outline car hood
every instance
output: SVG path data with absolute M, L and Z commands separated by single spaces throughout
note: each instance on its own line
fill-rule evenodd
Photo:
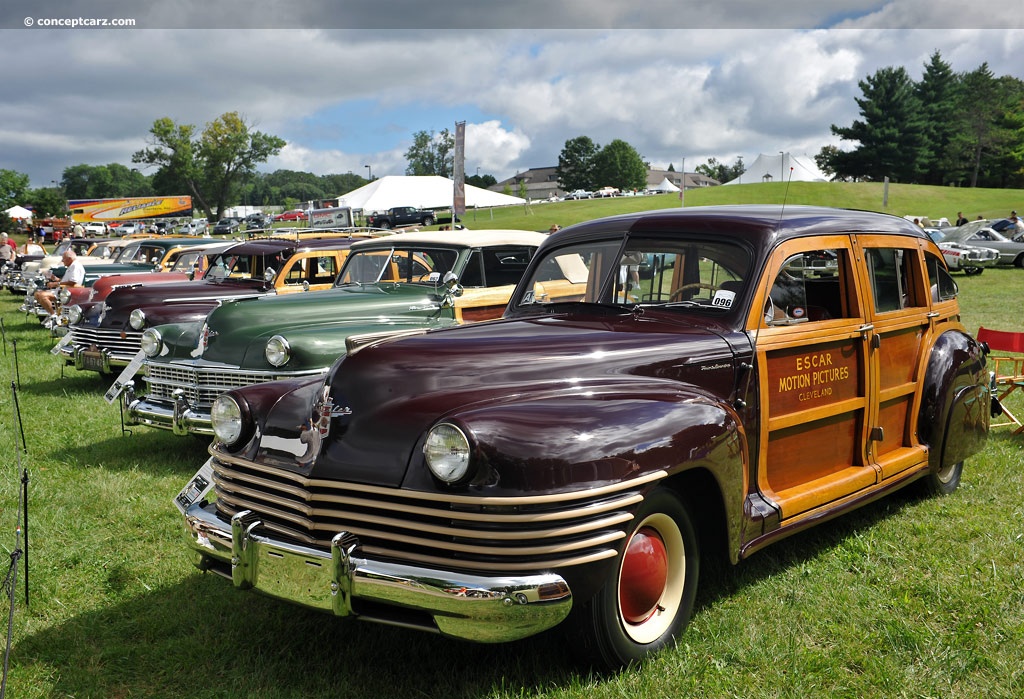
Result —
M 205 338 L 201 353 L 197 351 L 199 332 L 185 330 L 178 341 L 164 333 L 169 359 L 202 359 L 236 366 L 270 368 L 263 356 L 266 341 L 275 334 L 293 338 L 301 335 L 321 342 L 334 341 L 339 348 L 327 363 L 319 366 L 325 367 L 344 350 L 344 339 L 350 334 L 399 327 L 431 327 L 454 322 L 453 310 L 441 308 L 438 296 L 422 286 L 382 284 L 357 287 L 343 287 L 320 291 L 226 302 L 212 311 L 206 319 Z
M 261 457 L 317 478 L 339 479 L 397 487 L 407 479 L 406 471 L 427 429 L 441 418 L 508 407 L 521 415 L 554 422 L 587 419 L 568 406 L 574 399 L 617 400 L 640 421 L 646 406 L 670 396 L 701 396 L 710 400 L 725 399 L 736 391 L 735 354 L 729 341 L 716 331 L 667 319 L 637 318 L 630 314 L 607 317 L 571 318 L 554 316 L 528 320 L 500 320 L 452 328 L 368 346 L 338 360 L 323 384 L 306 384 L 276 404 L 262 426 Z M 288 447 L 309 439 L 308 427 L 326 412 L 333 415 L 318 460 L 289 459 Z M 746 336 L 740 335 L 731 342 L 749 348 Z M 522 439 L 531 431 L 524 421 Z
M 263 281 L 255 280 L 236 280 L 215 281 L 180 281 L 163 284 L 151 284 L 112 290 L 101 303 L 95 303 L 88 307 L 83 306 L 84 316 L 87 322 L 111 328 L 119 328 L 125 325 L 132 310 L 140 308 L 148 312 L 152 307 L 161 307 L 161 316 L 167 318 L 174 315 L 173 306 L 200 305 L 214 307 L 221 299 L 267 293 L 268 289 Z M 154 273 L 155 277 L 166 273 Z

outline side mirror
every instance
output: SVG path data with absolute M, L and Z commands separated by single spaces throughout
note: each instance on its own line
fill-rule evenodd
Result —
M 302 284 L 302 288 L 304 292 L 308 292 L 310 289 L 310 284 L 308 280 L 303 280 Z
M 272 267 L 267 267 L 263 275 L 264 282 L 271 283 L 275 278 L 277 273 Z
M 462 286 L 458 284 L 458 277 L 453 272 L 449 271 L 443 276 L 442 284 L 444 291 L 441 303 L 441 308 L 450 308 L 454 306 L 455 298 L 461 297 L 464 291 Z

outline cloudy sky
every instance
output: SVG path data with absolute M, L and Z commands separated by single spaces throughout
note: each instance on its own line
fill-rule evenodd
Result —
M 226 111 L 237 111 L 258 130 L 284 138 L 288 145 L 263 168 L 380 176 L 405 173 L 404 156 L 415 132 L 453 129 L 456 121 L 467 122 L 466 173 L 492 174 L 500 180 L 524 169 L 554 165 L 566 140 L 585 134 L 601 145 L 617 138 L 629 142 L 654 166 L 692 169 L 712 156 L 727 163 L 781 150 L 813 156 L 826 144 L 838 144 L 828 127 L 849 125 L 857 116 L 858 81 L 884 66 L 904 66 L 916 80 L 934 50 L 958 72 L 972 71 L 986 61 L 995 74 L 1024 78 L 1024 0 L 708 0 L 336 0 L 164 0 L 149 7 L 134 0 L 7 0 L 0 10 L 0 167 L 30 174 L 33 187 L 48 186 L 70 165 L 120 163 L 131 167 L 131 153 L 145 147 L 149 129 L 158 117 L 202 127 Z M 96 20 L 132 20 L 132 28 L 52 26 Z

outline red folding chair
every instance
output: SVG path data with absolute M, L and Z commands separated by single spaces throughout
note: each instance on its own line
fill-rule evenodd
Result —
M 990 354 L 986 360 L 992 364 L 1000 403 L 1009 422 L 993 423 L 992 427 L 1016 425 L 1015 434 L 1024 431 L 1024 424 L 1006 407 L 1005 398 L 1018 389 L 1024 389 L 1024 337 L 1024 332 L 1016 332 L 992 330 L 980 327 L 976 337 L 979 342 L 985 342 L 993 352 L 1003 352 L 1014 353 L 1018 356 Z

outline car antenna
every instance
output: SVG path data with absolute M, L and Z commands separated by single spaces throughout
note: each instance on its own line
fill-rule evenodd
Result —
M 751 360 L 756 363 L 756 355 L 760 330 L 763 326 L 767 326 L 763 306 L 758 315 L 758 320 L 755 330 Z M 788 199 L 788 193 L 793 175 L 794 169 L 791 165 L 789 178 L 786 183 L 783 200 L 775 227 L 775 236 L 778 234 L 784 214 L 785 207 Z M 746 382 L 741 395 L 745 396 L 749 395 L 750 385 L 754 374 L 752 365 L 744 361 L 739 367 L 746 372 Z M 746 407 L 746 403 L 741 396 L 734 401 L 735 409 L 742 409 Z M 770 300 L 769 286 L 771 279 L 766 274 L 765 281 L 765 297 Z

